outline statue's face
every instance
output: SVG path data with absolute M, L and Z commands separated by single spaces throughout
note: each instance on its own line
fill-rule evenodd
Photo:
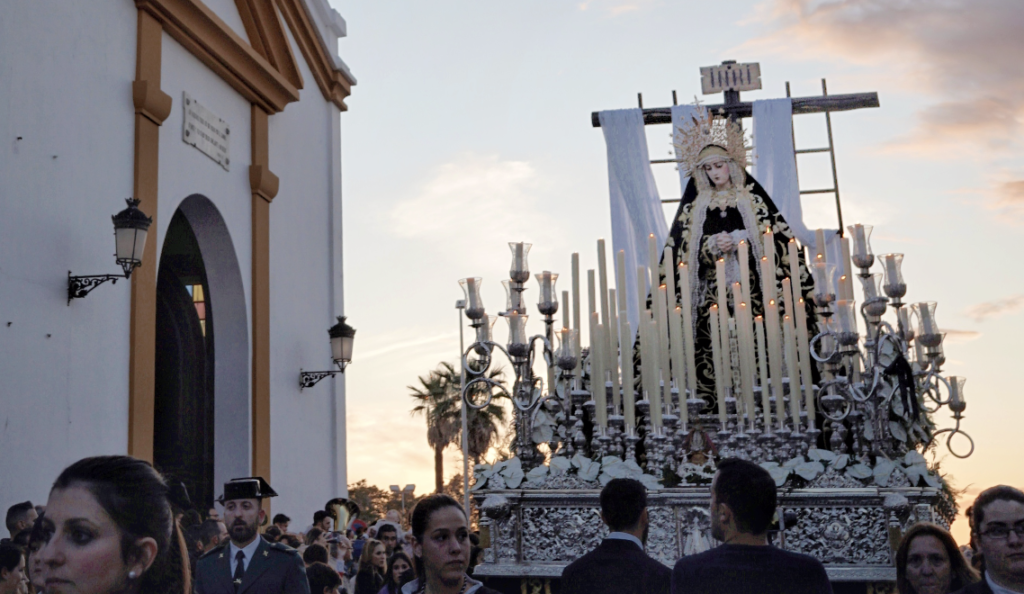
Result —
M 727 161 L 720 160 L 703 165 L 704 170 L 715 187 L 721 189 L 728 187 L 731 183 L 730 174 L 730 169 Z

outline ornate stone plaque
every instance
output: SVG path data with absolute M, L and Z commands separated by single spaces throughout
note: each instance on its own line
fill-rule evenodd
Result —
M 183 141 L 201 151 L 220 165 L 226 170 L 229 170 L 230 161 L 229 154 L 229 137 L 230 131 L 228 123 L 200 103 L 184 91 L 183 96 L 184 117 L 183 122 Z

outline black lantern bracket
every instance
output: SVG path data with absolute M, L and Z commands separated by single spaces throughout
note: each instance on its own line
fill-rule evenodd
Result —
M 72 299 L 83 298 L 100 285 L 109 281 L 114 285 L 120 278 L 129 279 L 133 270 L 141 264 L 147 232 L 153 220 L 137 208 L 140 203 L 138 199 L 126 198 L 127 208 L 112 217 L 116 246 L 115 260 L 122 267 L 123 275 L 114 274 L 75 276 L 68 270 L 68 306 Z
M 300 369 L 299 380 L 300 391 L 306 388 L 311 388 L 324 379 L 328 377 L 333 377 L 339 373 L 343 373 L 347 366 L 347 362 L 338 362 L 337 364 L 339 369 L 335 370 L 321 371 L 304 371 Z
M 127 275 L 107 274 L 103 275 L 73 276 L 68 270 L 68 305 L 70 306 L 72 299 L 83 298 L 97 287 L 110 280 L 115 285 L 118 279 L 128 278 Z

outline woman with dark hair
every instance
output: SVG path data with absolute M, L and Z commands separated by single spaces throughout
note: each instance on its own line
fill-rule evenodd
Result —
M 304 543 L 307 547 L 313 544 L 318 544 L 326 548 L 327 546 L 327 537 L 324 531 L 318 528 L 311 528 L 305 535 L 305 541 Z
M 147 462 L 127 456 L 100 456 L 80 460 L 63 470 L 51 489 L 43 522 L 46 543 L 38 554 L 42 563 L 45 586 L 47 594 L 103 594 L 108 593 L 189 594 L 192 589 L 187 549 L 172 506 L 184 498 Z
M 10 543 L 2 543 L 0 547 L 0 594 L 19 594 L 28 583 L 25 568 L 25 558 L 20 547 Z
M 338 594 L 339 589 L 342 585 L 342 579 L 337 572 L 326 565 L 321 563 L 313 563 L 306 568 L 306 573 L 310 589 L 310 594 Z
M 967 563 L 950 533 L 938 525 L 922 522 L 911 527 L 904 536 L 896 553 L 897 585 L 900 594 L 949 594 L 977 581 L 979 577 Z
M 387 561 L 385 545 L 376 539 L 367 539 L 360 557 L 358 571 L 354 581 L 354 594 L 376 594 L 384 585 L 384 575 L 387 569 Z
M 415 577 L 412 561 L 403 551 L 397 551 L 388 559 L 384 587 L 376 594 L 399 594 L 403 585 Z
M 499 594 L 466 574 L 471 549 L 468 520 L 463 508 L 450 495 L 436 494 L 425 498 L 418 503 L 412 514 L 411 529 L 415 539 L 414 551 L 417 579 L 402 587 L 402 594 Z

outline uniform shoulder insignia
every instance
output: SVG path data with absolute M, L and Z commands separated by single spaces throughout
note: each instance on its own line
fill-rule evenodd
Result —
M 200 556 L 199 559 L 202 559 L 217 555 L 223 556 L 224 551 L 227 547 L 226 543 L 217 546 L 205 553 Z

